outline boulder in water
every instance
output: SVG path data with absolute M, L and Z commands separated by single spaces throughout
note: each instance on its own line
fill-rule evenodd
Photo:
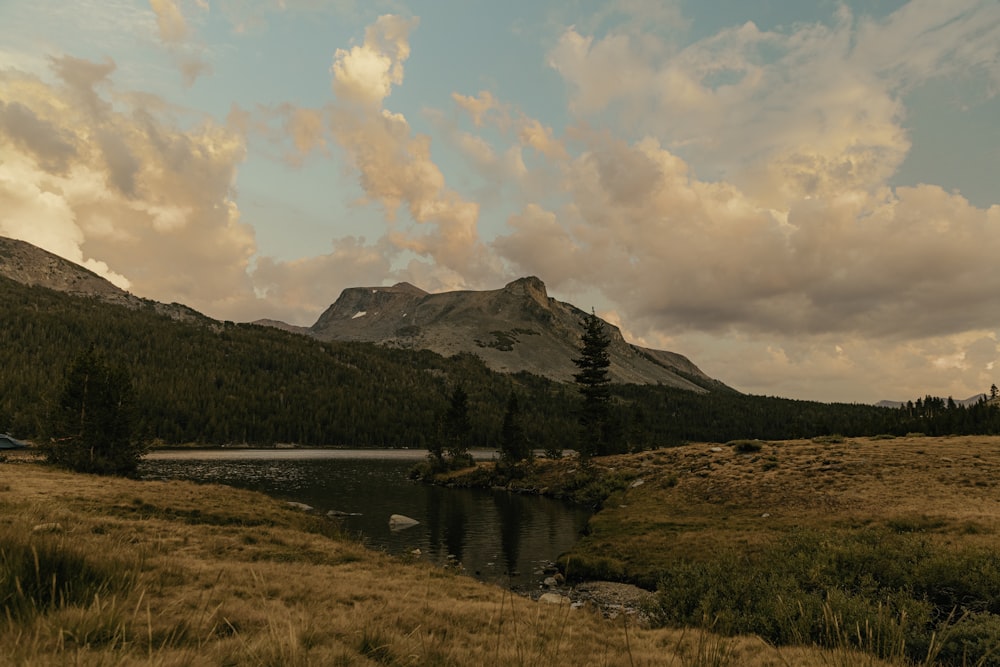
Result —
M 389 526 L 392 531 L 407 529 L 420 523 L 420 522 L 407 516 L 399 514 L 392 514 L 389 519 Z

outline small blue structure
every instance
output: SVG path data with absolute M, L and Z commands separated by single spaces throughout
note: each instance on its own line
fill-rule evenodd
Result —
M 6 434 L 0 434 L 0 450 L 9 450 L 26 448 L 28 445 Z

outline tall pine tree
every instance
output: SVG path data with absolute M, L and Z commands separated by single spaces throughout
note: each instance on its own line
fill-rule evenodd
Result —
M 523 424 L 523 419 L 516 394 L 511 391 L 503 419 L 501 431 L 500 450 L 500 459 L 506 465 L 514 464 L 531 458 L 532 453 Z
M 124 369 L 110 364 L 91 347 L 73 361 L 67 372 L 66 380 L 51 420 L 53 431 L 50 443 L 46 448 L 47 461 L 78 471 L 101 474 L 130 475 L 135 473 L 145 447 L 133 437 L 134 409 L 132 382 Z
M 610 363 L 609 351 L 610 339 L 605 331 L 603 322 L 593 312 L 583 320 L 584 332 L 581 340 L 580 357 L 573 360 L 579 371 L 574 376 L 583 400 L 579 415 L 579 423 L 580 429 L 578 449 L 581 460 L 588 461 L 591 456 L 608 453 L 610 446 L 610 378 L 608 370 Z
M 472 431 L 472 424 L 469 416 L 468 395 L 461 386 L 456 386 L 452 393 L 447 411 L 444 418 L 443 427 L 447 452 L 451 459 L 451 466 L 458 467 L 472 464 L 473 460 L 469 452 L 469 444 Z

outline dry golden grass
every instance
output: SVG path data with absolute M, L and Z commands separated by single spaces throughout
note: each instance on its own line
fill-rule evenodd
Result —
M 175 482 L 142 482 L 71 474 L 28 463 L 0 463 L 0 548 L 16 540 L 78 553 L 89 563 L 113 563 L 126 583 L 86 602 L 64 603 L 18 616 L 9 605 L 0 621 L 0 663 L 15 665 L 510 665 L 825 665 L 884 664 L 851 651 L 772 647 L 753 637 L 724 638 L 699 630 L 657 630 L 629 627 L 623 617 L 611 622 L 593 610 L 544 605 L 420 562 L 407 562 L 370 551 L 335 534 L 325 522 L 267 497 L 226 487 Z
M 886 526 L 898 532 L 919 532 L 935 544 L 997 547 L 1000 528 L 1000 437 L 962 436 L 942 438 L 911 437 L 890 439 L 856 438 L 827 443 L 808 441 L 764 442 L 757 452 L 739 453 L 736 447 L 715 443 L 701 443 L 637 454 L 596 459 L 595 466 L 605 474 L 615 474 L 629 481 L 626 489 L 611 496 L 591 522 L 591 534 L 573 550 L 580 556 L 614 558 L 622 562 L 632 577 L 653 579 L 664 562 L 680 558 L 699 559 L 713 557 L 721 549 L 741 545 L 751 550 L 801 530 L 850 531 L 861 527 Z

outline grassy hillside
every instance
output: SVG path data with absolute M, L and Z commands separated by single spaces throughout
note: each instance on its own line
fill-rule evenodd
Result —
M 483 665 L 691 665 L 882 665 L 848 649 L 774 648 L 753 637 L 724 638 L 704 631 L 638 628 L 606 619 L 594 609 L 542 604 L 415 560 L 406 562 L 364 549 L 325 522 L 268 497 L 224 487 L 175 482 L 145 482 L 74 475 L 30 463 L 0 463 L 0 600 L 5 612 L 0 620 L 0 663 L 15 665 L 437 665 L 446 666 Z
M 904 655 L 918 663 L 931 654 L 944 665 L 1000 665 L 1000 437 L 819 438 L 813 441 L 704 443 L 597 460 L 589 471 L 571 461 L 539 462 L 537 473 L 514 484 L 587 499 L 602 498 L 602 510 L 591 519 L 589 533 L 561 560 L 569 577 L 626 580 L 658 591 L 660 622 L 680 626 L 706 622 L 722 633 L 755 633 L 776 644 L 811 642 L 833 646 L 846 640 L 886 657 Z M 489 469 L 453 475 L 453 481 L 489 478 Z

